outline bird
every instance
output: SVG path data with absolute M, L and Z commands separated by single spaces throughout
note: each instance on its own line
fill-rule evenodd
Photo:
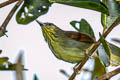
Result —
M 43 23 L 37 20 L 35 21 L 41 26 L 42 32 L 46 42 L 47 42 L 50 49 L 57 59 L 58 58 L 60 60 L 62 60 L 66 62 L 73 63 L 79 63 L 81 62 L 83 58 L 88 57 L 87 54 L 88 53 L 95 43 L 95 39 L 86 34 L 82 32 L 73 31 L 69 31 L 63 30 L 56 26 L 55 24 L 47 22 Z

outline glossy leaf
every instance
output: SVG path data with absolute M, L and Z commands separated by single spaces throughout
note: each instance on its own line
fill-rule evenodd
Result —
M 98 48 L 98 55 L 101 60 L 105 66 L 106 67 L 108 67 L 110 64 L 110 58 L 107 54 L 103 47 L 103 45 L 100 45 Z
M 16 70 L 16 64 L 13 64 L 9 62 L 2 64 L 0 64 L 0 70 L 4 71 L 7 70 L 5 71 L 10 70 Z M 29 69 L 25 69 L 23 65 L 22 66 L 21 64 L 22 70 L 27 70 Z
M 0 60 L 0 70 L 5 70 L 6 69 L 6 65 L 8 62 L 8 57 L 1 57 Z
M 16 19 L 19 24 L 27 24 L 34 20 L 40 16 L 46 13 L 47 13 L 49 8 L 52 3 L 51 3 L 47 0 L 25 0 L 24 4 L 23 5 L 19 11 L 16 16 Z
M 5 64 L 3 63 L 8 62 L 8 59 L 10 58 L 6 57 L 1 57 L 0 60 L 0 64 Z
M 109 43 L 109 46 L 111 50 L 111 64 L 112 66 L 116 66 L 120 65 L 120 48 L 113 44 Z
M 85 19 L 81 19 L 81 21 L 71 21 L 70 23 L 72 26 L 73 27 L 79 32 L 81 32 L 85 33 L 93 38 L 95 38 L 94 33 L 90 25 Z M 77 26 L 78 23 L 78 28 Z
M 101 76 L 106 73 L 106 71 L 105 67 L 100 60 L 99 57 L 96 56 L 95 59 L 94 66 L 94 70 L 93 71 L 91 80 L 94 80 L 100 76 Z
M 110 59 L 110 63 L 112 66 L 116 66 L 120 65 L 120 48 L 112 44 L 107 42 L 107 40 L 106 42 L 102 36 L 101 37 L 101 42 L 105 51 L 109 57 Z M 103 62 L 104 62 L 104 61 L 103 60 Z
M 109 43 L 110 48 L 112 53 L 115 55 L 120 57 L 120 48 L 115 45 L 111 43 Z
M 99 46 L 98 50 L 98 54 L 100 58 L 106 67 L 108 67 L 110 64 L 110 60 L 111 54 L 110 56 L 111 52 L 107 42 L 101 34 L 99 32 L 100 38 L 100 40 L 102 45 Z
M 99 32 L 100 38 L 100 40 L 102 44 L 104 49 L 109 57 L 110 57 L 110 52 L 111 54 L 110 49 L 107 42 L 101 34 Z
M 71 24 L 74 29 L 75 27 L 75 31 L 76 29 L 79 33 L 80 31 L 79 32 L 80 28 L 80 22 L 78 21 L 71 21 L 70 24 Z M 77 26 L 76 23 L 77 24 L 79 24 L 78 28 Z
M 8 61 L 9 58 L 7 57 L 1 57 L 0 60 L 0 70 L 16 70 L 16 68 L 17 64 L 14 64 Z M 24 65 L 21 65 L 22 70 L 28 70 L 24 68 Z
M 117 0 L 103 0 L 103 2 L 108 8 L 109 12 L 109 16 L 105 14 L 102 14 L 101 17 L 101 21 L 104 28 L 107 28 L 112 25 L 112 24 L 120 15 L 120 3 L 118 2 L 115 1 Z
M 72 6 L 78 7 L 85 8 L 97 11 L 107 14 L 109 14 L 107 7 L 99 0 L 48 0 L 51 2 L 59 3 Z

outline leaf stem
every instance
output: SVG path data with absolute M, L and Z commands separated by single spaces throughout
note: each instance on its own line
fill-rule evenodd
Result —
M 114 22 L 103 35 L 104 37 L 105 39 L 106 37 L 112 30 L 120 21 L 120 15 Z M 96 50 L 99 46 L 100 44 L 100 38 L 89 52 L 88 55 L 89 56 L 91 56 Z M 84 58 L 81 63 L 76 69 L 77 70 L 74 70 L 79 72 L 84 65 L 87 61 L 89 58 L 89 57 L 85 58 Z M 70 76 L 69 80 L 72 80 L 76 77 L 77 73 L 76 75 L 77 72 L 72 72 L 74 73 Z

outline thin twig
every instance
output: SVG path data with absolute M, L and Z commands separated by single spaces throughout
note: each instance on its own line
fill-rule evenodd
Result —
M 94 72 L 88 69 L 81 69 L 82 71 L 91 73 Z
M 107 73 L 97 78 L 96 80 L 104 80 L 109 79 L 114 76 L 118 74 L 119 72 L 120 74 L 120 68 L 118 68 L 113 71 Z
M 84 65 L 87 61 L 89 58 L 89 57 L 85 58 L 84 58 L 81 63 L 76 69 L 75 71 L 77 71 L 77 72 L 73 72 L 73 73 L 69 79 L 70 80 L 72 80 L 76 77 L 77 73 L 78 72 L 79 72 Z M 103 35 L 105 39 L 106 37 L 112 30 L 120 21 L 120 15 L 115 21 L 108 29 Z M 88 55 L 89 56 L 91 56 L 96 50 L 99 46 L 100 44 L 100 38 L 89 52 Z
M 113 38 L 112 41 L 116 42 L 120 44 L 120 39 Z
M 22 62 L 23 58 L 22 60 L 23 56 L 23 54 L 21 52 L 20 54 L 17 61 L 16 66 L 16 80 L 24 80 L 24 79 L 23 75 L 24 77 L 23 73 L 23 69 L 22 64 L 23 60 Z
M 9 0 L 0 4 L 0 8 L 4 7 L 8 5 L 17 1 L 19 0 Z
M 19 2 L 17 2 L 13 9 L 11 11 L 8 15 L 7 17 L 0 28 L 2 31 L 2 36 L 5 34 L 7 25 L 11 19 L 15 12 L 22 2 L 24 0 L 19 0 Z

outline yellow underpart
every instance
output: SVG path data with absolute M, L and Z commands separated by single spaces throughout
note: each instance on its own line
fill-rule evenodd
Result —
M 69 62 L 80 62 L 82 58 L 84 58 L 85 56 L 84 54 L 83 55 L 81 55 L 81 57 L 77 57 L 76 55 L 74 55 L 74 52 L 70 52 L 70 54 L 68 54 L 69 52 L 68 50 L 70 50 L 71 48 L 67 48 L 68 49 L 66 52 L 63 48 L 63 47 L 62 47 L 58 43 L 55 43 L 53 41 L 51 41 L 52 44 L 55 47 L 55 51 L 57 51 L 57 53 L 55 55 L 57 55 L 61 59 Z M 72 48 L 73 49 L 73 48 Z
M 49 46 L 53 46 L 54 46 L 57 51 L 57 52 L 55 55 L 59 58 L 61 58 L 61 55 L 57 53 L 61 53 L 60 52 L 60 51 L 58 47 L 54 41 L 53 42 L 52 38 L 55 39 L 53 35 L 49 33 L 51 33 L 51 31 L 49 30 L 53 30 L 55 29 L 53 28 L 52 28 L 48 29 L 50 28 L 45 27 L 43 28 L 44 32 L 48 38 L 49 42 Z M 52 51 L 54 50 L 52 49 L 51 49 Z M 51 48 L 52 47 L 50 47 L 50 48 Z
M 59 37 L 56 38 L 54 35 L 55 33 L 55 27 L 51 27 L 53 26 L 49 27 L 45 26 L 47 27 L 43 27 L 43 31 L 45 32 L 43 32 L 47 38 L 48 39 L 48 43 L 51 50 L 57 58 L 61 59 L 65 61 L 73 63 L 76 62 L 80 62 L 85 56 L 85 54 L 87 50 L 81 50 L 76 48 L 72 48 L 63 46 L 60 45 L 58 39 L 59 41 Z

